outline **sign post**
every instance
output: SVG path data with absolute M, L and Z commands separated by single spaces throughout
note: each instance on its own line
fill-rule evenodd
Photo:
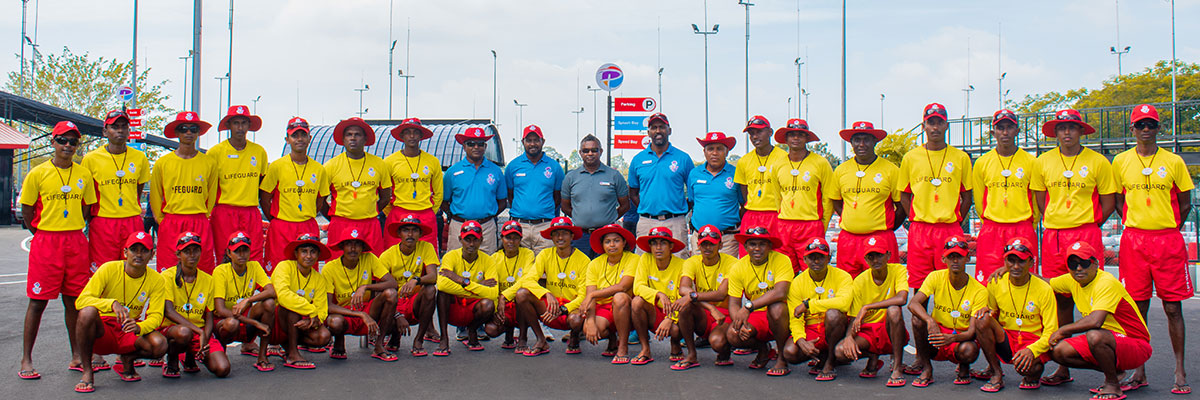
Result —
M 613 132 L 613 102 L 612 91 L 616 90 L 623 82 L 623 71 L 616 65 L 612 63 L 607 63 L 600 66 L 597 71 L 595 78 L 599 88 L 603 89 L 608 92 L 607 101 L 607 148 L 607 164 L 611 166 L 612 158 Z

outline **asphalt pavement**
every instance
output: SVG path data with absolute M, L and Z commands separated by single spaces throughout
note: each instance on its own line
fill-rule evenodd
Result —
M 282 369 L 282 361 L 272 358 L 278 369 L 264 373 L 251 367 L 255 359 L 231 352 L 232 375 L 221 380 L 205 371 L 172 380 L 161 378 L 159 369 L 145 367 L 138 369 L 144 380 L 134 383 L 121 382 L 113 371 L 97 372 L 94 393 L 82 396 L 71 391 L 81 374 L 66 369 L 70 356 L 60 301 L 49 303 L 34 354 L 35 366 L 44 377 L 31 382 L 18 379 L 23 319 L 27 301 L 24 283 L 28 256 L 22 245 L 31 235 L 18 228 L 0 228 L 0 331 L 0 398 L 48 399 L 74 397 L 111 398 L 136 396 L 179 399 L 206 398 L 328 398 L 344 395 L 436 399 L 465 395 L 495 399 L 548 398 L 645 398 L 649 399 L 702 398 L 829 398 L 860 399 L 894 397 L 902 398 L 1011 399 L 1089 399 L 1087 389 L 1102 384 L 1102 375 L 1093 371 L 1074 371 L 1075 382 L 1033 391 L 1018 390 L 1019 376 L 1006 365 L 1007 388 L 998 395 L 980 392 L 981 380 L 962 386 L 952 385 L 954 366 L 943 362 L 934 364 L 936 383 L 927 388 L 886 388 L 886 367 L 875 380 L 856 377 L 864 362 L 838 368 L 839 377 L 833 382 L 815 382 L 804 365 L 792 366 L 793 372 L 787 377 L 767 377 L 763 371 L 746 368 L 754 356 L 734 356 L 735 367 L 713 367 L 714 352 L 700 348 L 701 367 L 681 372 L 669 370 L 667 342 L 652 344 L 656 361 L 646 366 L 609 365 L 609 358 L 600 356 L 603 346 L 582 345 L 583 354 L 565 355 L 563 342 L 553 342 L 551 353 L 537 357 L 524 357 L 500 348 L 500 340 L 485 341 L 486 351 L 470 352 L 462 344 L 454 343 L 451 357 L 409 357 L 406 337 L 398 362 L 386 363 L 370 358 L 370 350 L 357 347 L 358 339 L 348 339 L 349 360 L 332 360 L 325 354 L 305 354 L 319 366 L 314 370 Z M 1173 360 L 1160 303 L 1155 301 L 1149 314 L 1154 354 L 1148 364 L 1150 386 L 1128 393 L 1131 399 L 1189 398 L 1171 395 Z M 1184 302 L 1185 319 L 1194 332 L 1200 325 L 1200 301 L 1188 300 Z M 975 367 L 986 365 L 981 356 Z M 1193 371 L 1196 360 L 1193 356 L 1189 370 Z M 633 356 L 639 347 L 631 346 Z M 565 332 L 554 331 L 557 338 Z

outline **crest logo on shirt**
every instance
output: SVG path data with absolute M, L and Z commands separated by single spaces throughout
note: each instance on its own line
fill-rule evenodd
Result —
M 313 183 L 317 183 L 317 177 L 315 173 L 314 173 L 310 175 L 310 181 Z
M 970 300 L 964 299 L 961 304 L 960 308 L 964 311 L 969 311 L 971 303 Z
M 717 278 L 717 282 L 724 280 L 724 278 L 723 273 L 718 273 Z
M 487 177 L 486 182 L 489 186 L 494 184 L 496 181 L 494 175 L 489 173 Z
M 1087 177 L 1089 173 L 1089 170 L 1087 166 L 1085 165 L 1086 166 L 1082 166 L 1080 170 L 1080 176 L 1083 177 Z
M 1033 301 L 1029 301 L 1025 308 L 1027 312 L 1033 312 L 1036 310 L 1036 306 L 1034 302 Z
M 77 184 L 76 185 L 79 189 L 83 189 L 84 185 L 84 182 L 81 178 L 77 180 Z
M 673 290 L 675 289 L 673 280 L 669 280 L 667 286 L 668 290 Z
M 868 239 L 868 245 L 875 245 L 876 243 L 876 239 L 873 237 L 872 237 Z
M 137 297 L 138 301 L 143 303 L 147 301 L 147 295 L 145 291 L 140 291 Z
M 369 272 L 364 270 L 362 273 L 362 275 L 361 279 L 363 280 L 367 280 L 369 277 Z
M 952 162 L 947 162 L 944 168 L 946 172 L 951 173 L 949 172 L 953 172 L 954 168 L 954 166 Z
M 476 278 L 478 280 L 483 280 L 484 276 L 483 272 L 481 271 L 477 273 Z
M 570 279 L 574 280 L 577 278 L 577 274 L 576 271 L 571 271 L 569 274 Z
M 767 271 L 767 275 L 766 276 L 767 280 L 772 281 L 774 281 L 774 276 L 772 271 Z
M 136 173 L 136 167 L 134 163 L 129 163 L 128 167 L 128 171 L 131 173 Z
M 671 172 L 677 172 L 679 168 L 679 166 L 678 161 L 675 161 L 673 160 L 670 165 L 669 168 Z
M 727 189 L 731 189 L 734 187 L 735 183 L 732 177 L 727 177 L 725 182 L 725 186 Z
M 546 167 L 544 170 L 543 175 L 548 179 L 552 177 L 553 175 L 553 173 L 550 167 Z
M 876 184 L 877 182 L 877 184 L 882 182 L 883 178 L 881 173 L 876 173 L 873 179 Z
M 194 181 L 199 182 L 203 182 L 204 180 L 204 179 L 203 175 L 198 174 L 194 179 Z
M 375 171 L 373 167 L 369 167 L 367 172 L 368 174 L 368 176 L 373 177 L 375 176 Z
M 89 269 L 93 274 L 98 270 L 98 265 L 94 262 L 92 262 Z
M 255 156 L 251 156 L 250 159 L 250 163 L 252 166 L 256 166 L 257 161 Z
M 196 298 L 197 304 L 204 304 L 205 300 L 205 296 L 204 293 L 199 293 Z
M 1024 172 L 1023 168 L 1018 167 L 1016 170 L 1016 177 L 1019 179 L 1023 178 L 1024 174 Z
M 423 171 L 424 175 L 428 175 L 430 174 L 430 170 L 428 166 L 424 166 L 423 169 Z
M 1157 173 L 1160 177 L 1165 178 L 1167 174 L 1167 171 L 1165 167 L 1161 165 Z
M 35 282 L 32 286 L 31 291 L 36 294 L 40 294 L 42 290 L 42 288 L 40 284 L 40 282 Z
M 809 182 L 811 179 L 811 175 L 810 171 L 805 171 L 805 172 L 802 178 L 805 182 Z

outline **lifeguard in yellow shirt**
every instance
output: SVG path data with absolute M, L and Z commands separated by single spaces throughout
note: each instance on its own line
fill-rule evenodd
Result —
M 411 214 L 431 226 L 436 225 L 436 214 L 440 208 L 444 195 L 443 170 L 437 157 L 421 150 L 419 143 L 434 136 L 432 131 L 425 127 L 418 118 L 407 118 L 389 132 L 393 137 L 404 144 L 402 149 L 386 157 L 384 161 L 388 167 L 391 179 L 392 194 L 387 223 L 393 223 Z M 437 230 L 433 229 L 422 236 L 421 240 L 431 244 L 436 250 L 440 249 Z M 386 238 L 387 246 L 391 247 L 399 242 L 399 238 Z
M 632 323 L 630 317 L 630 307 L 631 293 L 639 259 L 631 251 L 635 240 L 632 233 L 617 224 L 610 224 L 597 229 L 591 236 L 590 241 L 594 252 L 603 254 L 594 259 L 588 264 L 585 282 L 585 292 L 580 307 L 586 314 L 583 331 L 587 340 L 595 346 L 601 338 L 607 338 L 608 342 L 606 350 L 600 354 L 606 357 L 612 356 L 611 364 L 627 364 L 631 361 L 628 355 L 628 338 Z
M 896 165 L 878 156 L 875 151 L 876 144 L 887 136 L 887 132 L 877 128 L 869 121 L 857 121 L 850 128 L 838 132 L 840 137 L 851 145 L 855 157 L 840 164 L 834 171 L 827 195 L 832 201 L 833 208 L 840 216 L 840 231 L 837 241 L 836 266 L 855 277 L 869 268 L 865 260 L 867 242 L 872 239 L 884 245 L 891 257 L 888 262 L 899 263 L 899 250 L 894 230 L 900 227 L 907 217 L 907 209 L 901 204 L 901 192 L 903 188 L 898 184 L 899 169 Z
M 452 250 L 444 255 L 437 282 L 438 294 L 438 317 L 440 325 L 441 341 L 432 355 L 442 357 L 450 355 L 450 338 L 447 331 L 448 324 L 467 329 L 468 335 L 466 345 L 470 351 L 481 351 L 485 348 L 479 343 L 478 328 L 492 321 L 496 316 L 495 300 L 498 295 L 496 272 L 490 256 L 478 250 L 482 242 L 483 229 L 477 221 L 469 220 L 462 224 L 459 237 L 464 247 Z
M 725 332 L 730 321 L 727 303 L 728 275 L 729 270 L 738 259 L 730 255 L 719 252 L 722 241 L 722 232 L 714 225 L 704 225 L 697 232 L 698 253 L 685 261 L 679 281 L 679 297 L 687 300 L 679 311 L 678 328 L 682 332 L 687 352 L 682 359 L 671 365 L 671 370 L 686 370 L 699 366 L 696 348 L 701 346 L 696 342 L 707 342 L 718 355 L 714 365 L 721 366 L 732 365 L 731 350 L 725 338 Z
M 673 255 L 687 245 L 675 238 L 668 227 L 654 227 L 644 236 L 638 238 L 637 245 L 643 251 L 634 282 L 634 296 L 631 302 L 632 321 L 642 341 L 641 350 L 631 361 L 631 365 L 644 365 L 654 361 L 651 348 L 651 337 L 661 340 L 670 337 L 670 361 L 680 361 L 684 358 L 680 343 L 683 335 L 675 323 L 679 317 L 679 311 L 686 300 L 680 300 L 679 291 L 680 276 L 683 268 L 683 260 Z
M 885 354 L 892 355 L 891 374 L 885 386 L 900 387 L 905 385 L 903 358 L 905 346 L 909 338 L 904 322 L 902 309 L 908 301 L 909 292 L 907 270 L 904 265 L 888 263 L 890 256 L 885 243 L 869 238 L 865 244 L 865 259 L 870 268 L 856 277 L 851 288 L 853 296 L 848 315 L 851 319 L 846 335 L 837 345 L 836 362 L 840 364 L 853 362 L 865 354 L 868 358 L 867 364 L 859 374 L 860 378 L 875 378 L 883 363 L 878 357 Z
M 827 224 L 833 212 L 832 201 L 826 197 L 833 179 L 833 171 L 827 158 L 807 150 L 807 143 L 820 140 L 803 119 L 793 119 L 784 127 L 779 128 L 775 134 L 775 141 L 788 144 L 789 151 L 783 161 L 776 166 L 774 179 L 780 196 L 779 215 L 772 233 L 782 240 L 782 244 L 774 249 L 788 257 L 791 262 L 794 273 L 799 273 L 804 267 L 801 254 L 811 238 L 824 237 Z
M 493 262 L 497 269 L 497 278 L 499 295 L 496 300 L 499 313 L 504 318 L 484 327 L 485 333 L 505 336 L 500 348 L 511 349 L 517 354 L 523 354 L 528 349 L 526 337 L 529 326 L 518 310 L 519 305 L 515 300 L 521 287 L 523 274 L 533 265 L 536 255 L 531 249 L 521 247 L 524 234 L 519 221 L 511 220 L 500 226 L 501 249 L 491 255 Z M 513 328 L 518 328 L 519 333 L 514 341 Z
M 1053 332 L 1058 329 L 1057 308 L 1053 290 L 1046 281 L 1032 275 L 1036 264 L 1036 254 L 1031 246 L 1032 240 L 1019 237 L 1009 240 L 1004 249 L 1005 274 L 987 285 L 989 296 L 987 309 L 977 314 L 973 321 L 978 342 L 990 367 L 982 375 L 989 379 L 980 389 L 985 392 L 997 392 L 1004 388 L 1001 362 L 1013 364 L 1015 371 L 1022 376 L 1019 388 L 1026 390 L 1039 389 L 1045 362 L 1050 361 L 1048 340 Z
M 376 144 L 375 130 L 361 118 L 354 117 L 338 122 L 333 131 L 334 142 L 344 147 L 344 151 L 323 164 L 331 184 L 328 213 L 329 222 L 327 232 L 341 232 L 348 228 L 355 228 L 375 256 L 381 255 L 387 247 L 379 217 L 392 197 L 392 181 L 387 165 L 382 158 L 366 152 L 363 148 Z M 339 257 L 340 251 L 334 249 L 333 257 Z
M 789 320 L 786 302 L 790 284 L 794 276 L 791 262 L 787 256 L 772 250 L 782 243 L 764 227 L 753 227 L 743 233 L 739 233 L 736 237 L 747 251 L 747 256 L 743 257 L 731 267 L 728 276 L 727 303 L 732 320 L 725 334 L 727 342 L 734 348 L 758 349 L 757 357 L 748 365 L 752 369 L 763 369 L 771 361 L 774 351 L 768 352 L 770 342 L 774 341 L 778 349 L 785 348 L 789 334 Z M 784 376 L 791 372 L 785 360 L 777 358 L 774 365 L 766 371 L 769 376 Z
M 395 313 L 395 327 L 390 334 L 387 350 L 391 352 L 398 351 L 400 337 L 408 334 L 411 324 L 420 324 L 412 343 L 411 355 L 417 357 L 429 355 L 423 348 L 423 342 L 434 332 L 431 326 L 437 300 L 437 272 L 440 262 L 432 244 L 419 240 L 423 235 L 433 230 L 433 227 L 411 214 L 389 224 L 384 228 L 389 236 L 398 237 L 402 240 L 384 252 L 379 258 L 389 270 L 399 285 Z
M 554 247 L 543 250 L 523 272 L 517 284 L 502 293 L 501 299 L 515 298 L 518 317 L 524 326 L 532 329 L 537 340 L 534 345 L 521 353 L 526 356 L 535 356 L 548 353 L 550 347 L 538 323 L 544 323 L 548 328 L 569 331 L 566 340 L 566 354 L 577 354 L 581 352 L 579 345 L 584 316 L 579 308 L 584 296 L 587 265 L 591 262 L 583 252 L 572 247 L 572 242 L 582 237 L 582 229 L 574 225 L 570 217 L 556 217 L 550 221 L 548 228 L 539 233 L 553 243 Z M 496 264 L 506 271 L 499 275 L 506 275 L 512 268 L 506 265 Z M 546 286 L 538 285 L 538 278 L 544 275 L 546 279 Z M 526 342 L 519 339 L 516 347 L 519 351 Z M 521 226 L 516 222 L 515 227 Z
M 218 187 L 218 165 L 213 157 L 198 151 L 195 141 L 211 128 L 211 124 L 200 119 L 196 112 L 185 111 L 177 114 L 174 120 L 164 126 L 164 137 L 179 139 L 179 147 L 174 151 L 162 156 L 154 163 L 149 194 L 149 204 L 158 223 L 158 236 L 169 240 L 160 240 L 158 244 L 156 268 L 161 270 L 177 264 L 174 247 L 170 239 L 186 231 L 194 232 L 202 238 L 202 248 L 198 267 L 208 273 L 212 272 L 216 264 L 211 225 L 209 217 L 215 203 Z
M 168 354 L 161 374 L 166 378 L 179 378 L 181 358 L 184 372 L 194 373 L 200 370 L 195 361 L 202 360 L 206 368 L 218 377 L 226 377 L 230 372 L 230 364 L 223 345 L 213 335 L 213 324 L 214 284 L 211 275 L 197 269 L 198 260 L 201 252 L 201 238 L 193 232 L 183 232 L 176 241 L 177 257 L 179 264 L 163 271 L 162 276 L 169 294 L 165 297 L 164 321 L 159 330 L 168 340 Z
M 145 185 L 151 178 L 150 164 L 144 153 L 127 145 L 130 130 L 128 116 L 122 110 L 113 110 L 106 115 L 103 133 L 108 143 L 84 154 L 81 165 L 91 172 L 98 202 L 91 209 L 92 218 L 88 223 L 88 240 L 92 271 L 106 262 L 123 259 L 123 241 L 130 234 L 144 230 L 140 196 Z
M 1016 145 L 1015 139 L 1020 133 L 1015 112 L 1003 108 L 993 114 L 991 134 L 995 141 L 996 147 L 977 159 L 972 171 L 974 203 L 981 220 L 981 225 L 977 237 L 975 279 L 984 285 L 993 272 L 1004 267 L 1003 247 L 1007 240 L 1018 237 L 1036 238 L 1035 225 L 1038 216 L 1035 212 L 1034 197 L 1030 187 L 1031 180 L 1036 174 L 1037 162 L 1035 157 Z M 1033 242 L 1024 242 L 1036 255 L 1038 246 Z
M 288 243 L 284 251 L 292 257 L 276 265 L 271 276 L 271 280 L 276 290 L 277 304 L 270 342 L 276 344 L 283 344 L 285 351 L 285 367 L 297 369 L 315 369 L 316 365 L 306 359 L 297 351 L 300 344 L 310 347 L 322 348 L 330 342 L 331 334 L 324 324 L 328 317 L 328 295 L 331 290 L 331 285 L 317 270 L 318 263 L 330 257 L 330 251 L 320 240 L 318 236 L 307 234 L 302 234 Z
M 346 226 L 337 237 L 337 241 L 331 246 L 341 252 L 340 256 L 326 262 L 320 272 L 330 284 L 329 302 L 330 316 L 326 322 L 334 341 L 330 354 L 331 359 L 346 359 L 345 335 L 375 336 L 373 358 L 387 362 L 399 360 L 395 354 L 385 349 L 385 340 L 381 340 L 384 333 L 391 332 L 397 295 L 397 284 L 389 269 L 373 254 L 364 233 L 352 226 Z
M 275 318 L 274 313 L 276 305 L 274 287 L 260 263 L 251 260 L 251 238 L 243 232 L 237 231 L 230 235 L 225 252 L 228 262 L 218 265 L 213 273 L 214 287 L 213 295 L 214 307 L 214 317 L 218 322 L 213 332 L 224 345 L 234 341 L 242 342 L 241 354 L 257 357 L 254 367 L 261 372 L 274 370 L 274 365 L 268 361 L 267 337 Z M 253 343 L 256 339 L 260 339 L 257 345 Z
M 207 154 L 215 160 L 218 166 L 218 186 L 216 203 L 213 208 L 211 222 L 214 240 L 223 240 L 235 232 L 242 231 L 251 239 L 251 261 L 264 263 L 264 236 L 265 232 L 259 207 L 258 188 L 268 164 L 267 154 L 262 146 L 247 139 L 247 132 L 261 130 L 262 120 L 259 116 L 251 114 L 246 105 L 235 105 L 230 107 L 217 126 L 218 131 L 229 131 L 229 137 L 208 150 Z
M 948 361 L 957 365 L 955 385 L 971 384 L 970 366 L 979 356 L 979 346 L 976 340 L 976 325 L 971 322 L 979 312 L 987 307 L 988 296 L 986 288 L 969 276 L 965 271 L 968 254 L 968 244 L 961 236 L 953 236 L 945 242 L 942 259 L 947 269 L 935 271 L 928 276 L 907 307 L 913 316 L 912 324 L 917 357 L 913 367 L 922 371 L 912 382 L 913 387 L 927 387 L 933 383 L 933 370 L 931 361 Z
M 829 268 L 830 248 L 824 238 L 815 238 L 810 241 L 802 255 L 808 268 L 792 280 L 788 295 L 789 323 L 791 336 L 781 355 L 790 365 L 812 360 L 818 361 L 810 371 L 818 382 L 835 380 L 833 343 L 844 337 L 848 322 L 846 314 L 852 300 L 853 277 L 847 272 L 837 268 Z
M 330 193 L 329 175 L 324 167 L 306 154 L 311 139 L 308 121 L 296 116 L 288 122 L 286 141 L 290 150 L 288 155 L 271 162 L 259 187 L 260 205 L 271 222 L 268 228 L 266 246 L 267 270 L 272 270 L 276 264 L 295 256 L 282 250 L 295 238 L 305 234 L 320 237 L 318 224 L 315 218 L 319 212 L 324 214 L 328 206 L 327 197 Z
M 736 166 L 734 181 L 739 187 L 744 203 L 739 232 L 753 226 L 762 226 L 774 231 L 779 209 L 779 193 L 775 175 L 777 164 L 783 163 L 787 156 L 787 151 L 776 147 L 772 139 L 774 135 L 769 122 L 765 117 L 755 116 L 748 121 L 744 131 L 754 148 L 753 154 L 747 154 L 739 159 Z M 740 249 L 739 257 L 745 255 L 744 249 Z

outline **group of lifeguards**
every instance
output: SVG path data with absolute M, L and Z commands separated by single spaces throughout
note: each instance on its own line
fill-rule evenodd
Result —
M 854 157 L 835 168 L 805 147 L 818 136 L 799 118 L 773 132 L 765 117 L 754 116 L 744 129 L 755 148 L 731 167 L 723 159 L 736 140 L 716 131 L 699 138 L 707 162 L 693 170 L 689 157 L 670 145 L 666 115 L 649 117 L 652 145 L 633 159 L 627 188 L 603 177 L 593 136 L 580 143 L 584 166 L 565 175 L 553 161 L 542 170 L 544 134 L 534 124 L 524 130 L 525 153 L 504 172 L 482 156 L 490 135 L 476 127 L 456 136 L 467 156 L 444 173 L 438 160 L 418 147 L 433 133 L 413 117 L 390 132 L 405 148 L 383 159 L 367 152 L 376 131 L 358 117 L 339 122 L 332 135 L 346 151 L 322 165 L 308 156 L 309 125 L 298 116 L 287 123 L 288 155 L 267 164 L 264 148 L 245 139 L 262 120 L 233 105 L 218 126 L 231 136 L 206 153 L 197 151 L 196 139 L 212 127 L 192 112 L 181 112 L 164 129 L 180 146 L 150 167 L 144 154 L 127 146 L 129 116 L 114 110 L 104 119 L 107 144 L 73 163 L 81 132 L 69 121 L 53 129 L 54 158 L 29 172 L 20 198 L 32 232 L 25 344 L 19 377 L 35 379 L 31 350 L 46 303 L 62 294 L 73 351 L 70 367 L 84 373 L 75 391 L 94 391 L 93 372 L 109 367 L 101 354 L 120 354 L 116 369 L 122 380 L 140 380 L 133 367 L 143 359 L 160 360 L 164 378 L 198 370 L 197 360 L 219 377 L 231 370 L 223 345 L 237 341 L 261 372 L 275 368 L 267 356 L 282 355 L 286 368 L 315 369 L 298 350 L 326 351 L 335 359 L 346 357 L 345 335 L 371 336 L 374 358 L 396 362 L 401 337 L 416 323 L 410 355 L 425 356 L 424 340 L 437 342 L 434 357 L 451 354 L 447 324 L 466 329 L 460 338 L 470 351 L 484 350 L 479 337 L 506 337 L 501 347 L 529 357 L 549 353 L 551 340 L 541 327 L 568 331 L 565 353 L 580 354 L 580 342 L 608 340 L 603 354 L 615 365 L 652 363 L 651 338 L 669 339 L 671 370 L 700 367 L 697 347 L 712 346 L 718 367 L 733 365 L 731 355 L 758 353 L 748 366 L 778 377 L 790 373 L 789 364 L 808 362 L 818 382 L 837 379 L 835 366 L 867 358 L 859 377 L 873 378 L 891 355 L 889 386 L 929 386 L 935 359 L 957 364 L 955 385 L 986 379 L 981 391 L 998 392 L 1005 386 L 1000 362 L 1013 363 L 1024 390 L 1071 381 L 1068 368 L 1091 368 L 1106 374 L 1094 399 L 1118 399 L 1147 383 L 1143 365 L 1152 353 L 1145 317 L 1153 287 L 1164 302 L 1177 362 L 1174 392 L 1190 392 L 1183 369 L 1181 301 L 1193 293 L 1180 231 L 1193 184 L 1181 158 L 1157 146 L 1158 112 L 1149 104 L 1133 108 L 1130 123 L 1137 145 L 1112 161 L 1080 144 L 1080 137 L 1095 132 L 1074 109 L 1057 112 L 1041 129 L 1060 144 L 1037 158 L 1017 147 L 1018 117 L 1009 109 L 995 112 L 991 128 L 998 147 L 976 160 L 946 143 L 947 110 L 933 102 L 922 113 L 926 143 L 906 154 L 899 166 L 877 155 L 874 146 L 888 134 L 864 121 L 838 133 L 854 149 Z M 1105 271 L 1100 226 L 1115 209 L 1126 223 L 1119 255 L 1120 281 Z M 966 270 L 970 249 L 961 226 L 973 203 L 981 218 L 974 278 Z M 603 206 L 581 202 L 573 181 L 599 178 L 599 194 L 617 188 Z M 150 182 L 149 204 L 159 225 L 157 242 L 141 228 L 139 193 Z M 631 204 L 641 216 L 636 235 L 611 220 Z M 910 315 L 917 362 L 904 365 L 905 307 Z M 585 228 L 556 213 L 559 205 L 576 219 L 608 214 L 608 224 Z M 907 264 L 902 266 L 894 232 L 910 219 Z M 834 212 L 841 217 L 836 253 L 825 240 L 825 228 Z M 447 251 L 439 252 L 437 214 L 446 211 Z M 328 246 L 321 241 L 316 215 L 329 217 Z M 643 340 L 639 353 L 630 357 L 630 332 Z M 501 223 L 494 217 L 512 203 L 514 219 Z M 1056 360 L 1060 369 L 1043 378 L 1043 365 Z M 969 369 L 982 351 L 989 367 Z M 683 192 L 668 193 L 670 184 L 685 184 L 686 203 Z M 1039 244 L 1035 228 L 1039 220 L 1046 229 Z M 1084 317 L 1073 322 L 1072 303 Z

